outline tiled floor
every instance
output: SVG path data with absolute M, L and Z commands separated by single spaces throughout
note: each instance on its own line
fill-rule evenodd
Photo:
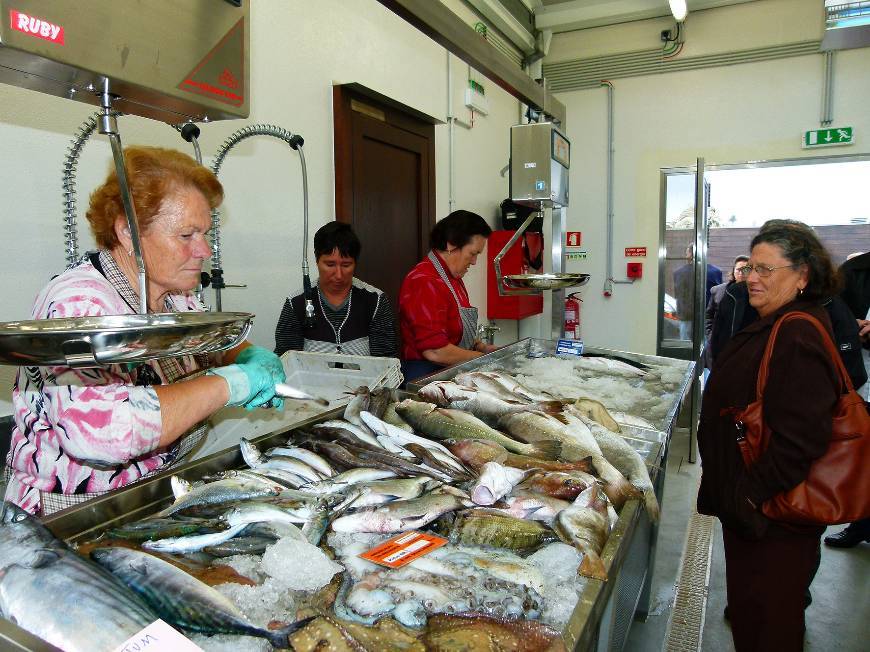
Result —
M 807 632 L 805 650 L 848 652 L 870 650 L 867 633 L 870 620 L 870 544 L 862 544 L 855 549 L 839 550 L 822 546 L 822 564 L 811 588 L 814 600 L 807 612 Z M 674 596 L 674 588 L 679 571 L 688 520 L 694 505 L 701 465 L 687 463 L 688 449 L 688 432 L 678 428 L 673 437 L 669 456 L 660 533 L 653 582 L 654 601 L 650 615 L 645 622 L 634 622 L 625 648 L 626 652 L 659 652 L 663 647 Z M 725 579 L 721 529 L 717 521 L 714 537 L 705 624 L 701 647 L 706 652 L 730 652 L 734 650 L 729 628 L 722 615 L 725 604 Z M 829 531 L 840 530 L 839 525 Z

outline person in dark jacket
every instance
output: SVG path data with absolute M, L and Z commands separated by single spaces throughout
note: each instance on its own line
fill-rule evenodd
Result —
M 840 296 L 847 305 L 856 321 L 863 345 L 863 362 L 865 369 L 870 370 L 870 354 L 868 350 L 870 346 L 870 252 L 851 257 L 839 269 L 844 288 Z M 870 542 L 870 519 L 864 519 L 851 524 L 844 529 L 823 539 L 826 545 L 841 548 L 850 548 L 858 545 L 862 542 Z M 853 380 L 855 386 L 867 403 L 869 394 L 867 385 L 863 386 Z
M 305 293 L 286 299 L 275 332 L 276 344 L 275 353 L 280 355 L 289 350 L 301 350 L 318 353 L 334 353 L 367 356 L 398 357 L 398 345 L 394 312 L 388 299 L 380 290 L 354 278 L 354 273 L 361 250 L 361 243 L 349 224 L 333 221 L 318 229 L 314 237 L 315 257 L 319 275 L 314 295 L 314 324 L 305 326 Z
M 691 340 L 692 336 L 694 272 L 694 245 L 689 245 L 686 250 L 686 257 L 687 263 L 674 271 L 673 276 L 677 315 L 680 331 L 680 339 Z M 706 269 L 705 293 L 704 306 L 710 301 L 710 294 L 713 287 L 722 283 L 722 271 L 717 267 L 708 263 Z
M 749 257 L 745 255 L 738 255 L 734 260 L 728 280 L 725 282 L 715 286 L 710 290 L 710 294 L 705 313 L 705 339 L 706 343 L 705 354 L 705 365 L 707 369 L 711 369 L 713 360 L 711 345 L 711 341 L 713 326 L 719 306 L 725 294 L 727 288 L 742 279 L 742 274 L 741 270 L 748 265 Z
M 702 469 L 697 508 L 700 513 L 716 516 L 722 523 L 725 550 L 727 596 L 736 651 L 769 650 L 803 650 L 805 594 L 815 567 L 823 526 L 790 526 L 767 518 L 760 509 L 764 502 L 806 480 L 811 464 L 827 451 L 832 432 L 832 416 L 840 394 L 839 375 L 820 334 L 806 321 L 787 322 L 780 330 L 769 366 L 769 374 L 763 395 L 765 424 L 773 431 L 767 448 L 751 468 L 745 466 L 737 444 L 737 431 L 730 409 L 743 408 L 754 401 L 758 371 L 774 323 L 788 312 L 803 311 L 817 318 L 830 330 L 830 321 L 821 301 L 837 292 L 837 279 L 829 256 L 810 228 L 799 224 L 781 224 L 761 230 L 752 241 L 749 274 L 745 275 L 750 305 L 760 317 L 731 338 L 716 359 L 703 398 L 698 437 Z M 813 400 L 794 400 L 802 396 L 811 396 Z

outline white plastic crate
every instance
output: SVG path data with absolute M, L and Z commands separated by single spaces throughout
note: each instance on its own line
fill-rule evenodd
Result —
M 363 384 L 371 389 L 382 387 L 397 388 L 403 380 L 398 359 L 379 357 L 288 351 L 281 356 L 287 378 L 286 383 L 313 395 L 323 397 L 331 402 L 348 398 L 346 392 L 351 392 Z
M 210 418 L 210 428 L 199 447 L 189 459 L 198 459 L 237 445 L 242 437 L 250 439 L 288 427 L 348 402 L 353 391 L 362 384 L 372 389 L 379 387 L 397 388 L 403 380 L 398 359 L 376 357 L 287 351 L 281 357 L 287 378 L 286 383 L 301 390 L 330 401 L 330 405 L 326 408 L 311 401 L 300 401 L 285 399 L 284 411 L 266 410 L 247 411 L 241 408 L 224 408 Z

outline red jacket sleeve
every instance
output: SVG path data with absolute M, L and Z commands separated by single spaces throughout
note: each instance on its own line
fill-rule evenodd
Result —
M 413 340 L 414 348 L 418 351 L 440 348 L 449 345 L 448 325 L 449 313 L 444 298 L 444 283 L 439 279 L 418 278 L 406 285 L 401 301 L 401 312 Z

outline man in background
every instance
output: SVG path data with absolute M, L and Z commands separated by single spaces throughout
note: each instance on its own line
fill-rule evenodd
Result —
M 675 292 L 677 317 L 679 321 L 680 339 L 692 341 L 693 300 L 694 276 L 694 245 L 690 244 L 686 250 L 686 257 L 687 263 L 676 270 L 673 275 Z M 717 267 L 708 263 L 706 269 L 705 295 L 704 304 L 705 308 L 709 302 L 712 288 L 722 283 L 722 271 Z

